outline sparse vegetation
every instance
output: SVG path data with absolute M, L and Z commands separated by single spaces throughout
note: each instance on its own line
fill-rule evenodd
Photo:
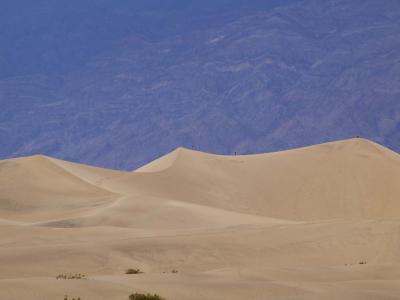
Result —
M 166 300 L 160 296 L 156 294 L 142 294 L 136 293 L 129 296 L 129 300 Z
M 75 274 L 60 274 L 56 276 L 56 279 L 59 280 L 65 280 L 82 279 L 86 279 L 86 275 L 85 274 L 77 273 Z
M 126 274 L 139 274 L 144 273 L 139 269 L 135 269 L 129 268 L 131 269 L 127 269 L 125 273 Z
M 81 298 L 80 297 L 74 298 L 69 298 L 68 295 L 65 295 L 64 298 L 64 300 L 81 300 Z
M 129 296 L 129 300 L 167 300 L 156 294 L 149 294 L 134 293 Z M 65 295 L 63 299 L 64 300 L 83 300 L 79 297 L 75 298 L 71 298 L 67 295 Z
M 359 264 L 367 264 L 367 262 L 365 261 L 360 261 Z
M 178 273 L 178 270 L 174 269 L 170 272 L 175 274 Z

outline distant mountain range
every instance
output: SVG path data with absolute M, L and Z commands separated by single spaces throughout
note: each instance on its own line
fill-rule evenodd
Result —
M 105 1 L 69 1 L 64 4 L 49 0 L 5 0 L 0 15 L 0 158 L 5 158 L 39 153 L 79 162 L 120 169 L 134 169 L 179 146 L 222 154 L 266 152 L 357 136 L 369 138 L 396 150 L 400 151 L 400 2 L 395 0 L 263 1 L 227 0 L 209 1 Z

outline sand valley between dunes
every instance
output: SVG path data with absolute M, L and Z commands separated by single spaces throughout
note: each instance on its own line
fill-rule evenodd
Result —
M 67 295 L 85 300 L 126 300 L 131 292 L 157 293 L 169 300 L 200 300 L 244 299 L 248 300 L 319 299 L 400 299 L 400 155 L 375 143 L 362 139 L 352 139 L 275 153 L 241 156 L 219 156 L 181 148 L 133 172 L 123 172 L 92 167 L 41 156 L 26 157 L 0 161 L 0 300 L 61 300 Z M 86 274 L 86 279 L 56 280 L 57 274 Z M 138 268 L 144 273 L 134 275 L 124 274 L 128 268 Z

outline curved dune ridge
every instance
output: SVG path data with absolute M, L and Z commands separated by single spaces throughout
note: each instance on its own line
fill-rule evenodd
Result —
M 270 297 L 277 299 L 337 299 L 338 295 L 345 299 L 395 299 L 400 291 L 400 155 L 366 139 L 352 139 L 275 153 L 239 156 L 221 156 L 180 148 L 133 172 L 110 170 L 78 164 L 42 156 L 27 157 L 0 161 L 0 298 L 13 300 L 33 295 L 41 299 L 61 299 L 65 293 L 85 299 L 98 299 L 98 294 L 107 295 L 107 299 L 126 299 L 127 293 L 135 291 L 157 292 L 171 299 L 262 299 Z M 56 281 L 53 276 L 66 272 L 81 272 L 91 277 L 86 281 Z M 142 268 L 146 273 L 139 276 L 125 276 L 124 270 L 130 267 Z M 171 269 L 179 269 L 179 274 L 170 274 Z
M 109 202 L 114 194 L 84 180 L 80 177 L 75 175 L 60 167 L 49 158 L 44 156 L 35 156 L 22 158 L 6 160 L 0 162 L 0 218 L 23 220 L 31 220 L 55 217 L 66 214 L 66 216 L 82 209 L 99 206 Z

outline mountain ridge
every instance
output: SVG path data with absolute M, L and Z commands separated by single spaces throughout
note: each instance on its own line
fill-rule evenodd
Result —
M 375 0 L 347 2 L 335 0 L 328 3 L 317 1 L 289 1 L 271 8 L 265 8 L 257 4 L 241 13 L 239 6 L 232 5 L 226 12 L 234 17 L 211 13 L 197 16 L 215 20 L 221 17 L 217 25 L 189 24 L 159 39 L 148 39 L 145 34 L 138 34 L 135 21 L 122 18 L 131 31 L 118 31 L 112 39 L 112 46 L 97 47 L 102 52 L 93 55 L 72 72 L 54 76 L 47 74 L 0 79 L 0 140 L 4 146 L 0 151 L 1 158 L 41 153 L 64 159 L 111 168 L 130 170 L 135 169 L 180 146 L 221 154 L 269 152 L 362 135 L 399 152 L 400 114 L 398 80 L 400 9 L 397 1 L 385 0 L 378 5 Z M 109 31 L 103 35 L 108 44 Z M 149 11 L 148 18 L 158 18 Z M 86 35 L 88 29 L 76 33 Z

